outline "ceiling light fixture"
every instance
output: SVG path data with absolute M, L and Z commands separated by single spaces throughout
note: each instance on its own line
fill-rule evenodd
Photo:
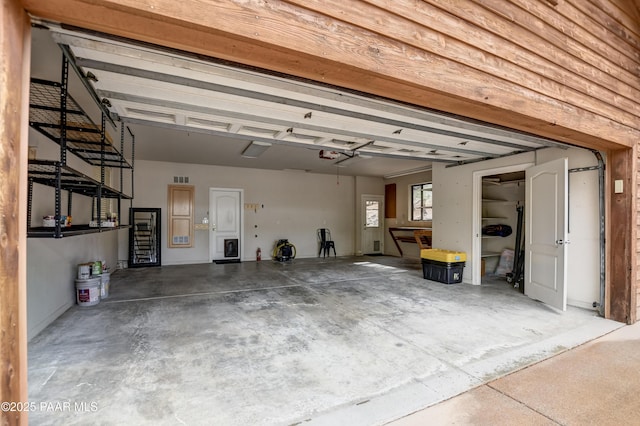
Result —
M 256 158 L 263 154 L 272 144 L 267 142 L 256 141 L 252 141 L 245 149 L 242 153 L 242 157 L 249 158 Z

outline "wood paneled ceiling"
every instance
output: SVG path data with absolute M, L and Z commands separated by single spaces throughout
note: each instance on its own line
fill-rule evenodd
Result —
M 543 138 L 346 91 L 194 57 L 188 55 L 52 26 L 50 30 L 54 41 L 68 51 L 112 114 L 136 129 L 136 133 L 155 139 L 154 147 L 147 149 L 150 159 L 171 161 L 182 158 L 186 144 L 179 141 L 185 135 L 192 135 L 208 148 L 208 162 L 219 163 L 227 158 L 225 165 L 275 169 L 291 168 L 315 172 L 334 172 L 336 165 L 346 165 L 347 161 L 373 165 L 368 168 L 344 167 L 344 174 L 382 175 L 420 168 L 435 161 L 453 164 L 489 159 L 563 144 Z M 241 153 L 251 141 L 261 142 L 278 155 L 264 155 L 252 162 L 241 161 Z M 300 149 L 311 150 L 314 163 L 301 164 Z M 337 153 L 333 159 L 318 160 L 321 150 Z M 204 154 L 196 154 L 199 164 Z M 225 153 L 232 145 L 234 153 Z M 164 137 L 171 141 L 159 141 Z

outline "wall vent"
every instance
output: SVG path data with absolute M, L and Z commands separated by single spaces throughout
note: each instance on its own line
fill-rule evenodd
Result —
M 189 177 L 187 176 L 174 176 L 173 181 L 175 183 L 189 183 Z
M 172 240 L 174 245 L 185 245 L 189 244 L 189 236 L 173 236 L 173 238 Z

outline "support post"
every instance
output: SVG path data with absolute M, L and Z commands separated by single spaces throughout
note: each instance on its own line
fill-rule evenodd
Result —
M 637 200 L 636 179 L 638 167 L 637 147 L 629 149 L 610 151 L 608 155 L 609 159 L 606 171 L 607 179 L 608 206 L 607 239 L 608 252 L 606 273 L 607 279 L 607 298 L 605 306 L 605 314 L 607 318 L 630 324 L 634 323 L 637 316 L 636 295 L 637 289 L 636 267 L 637 247 L 636 238 Z
M 0 402 L 27 402 L 27 355 L 26 296 L 26 237 L 27 201 L 28 101 L 30 58 L 30 21 L 20 0 L 0 0 L 2 4 L 0 8 L 0 106 L 0 221 L 0 357 Z M 28 416 L 24 411 L 1 411 L 0 412 L 0 425 L 18 425 L 27 424 Z

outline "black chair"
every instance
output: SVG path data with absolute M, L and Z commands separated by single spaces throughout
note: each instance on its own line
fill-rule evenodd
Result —
M 337 257 L 334 240 L 332 240 L 330 230 L 326 228 L 319 228 L 317 232 L 319 244 L 319 249 L 318 258 L 322 252 L 324 258 L 328 254 L 330 257 L 330 250 L 333 249 L 335 258 Z

